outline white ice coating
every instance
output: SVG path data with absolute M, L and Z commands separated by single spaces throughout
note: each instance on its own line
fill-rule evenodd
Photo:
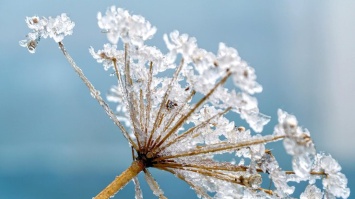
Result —
M 135 188 L 135 199 L 143 199 L 143 196 L 139 181 L 138 182 L 138 177 L 134 177 L 132 181 L 134 182 Z
M 113 44 L 117 44 L 120 37 L 124 43 L 130 43 L 137 46 L 141 46 L 145 40 L 152 38 L 156 31 L 156 28 L 151 26 L 152 25 L 141 16 L 137 15 L 130 15 L 128 11 L 121 8 L 117 8 L 113 6 L 106 10 L 105 16 L 99 12 L 97 16 L 99 26 L 103 31 L 107 32 L 107 37 L 109 41 Z
M 138 15 L 132 15 L 126 10 L 112 6 L 105 13 L 97 15 L 98 25 L 107 36 L 110 43 L 104 45 L 102 50 L 89 49 L 90 55 L 117 79 L 117 84 L 112 86 L 107 95 L 107 100 L 116 104 L 116 108 L 113 112 L 67 52 L 61 42 L 66 35 L 72 34 L 74 24 L 66 14 L 55 17 L 27 17 L 26 22 L 31 31 L 25 40 L 20 41 L 20 45 L 34 53 L 40 39 L 49 37 L 58 42 L 63 53 L 95 98 L 118 127 L 139 156 L 150 160 L 149 166 L 168 171 L 189 184 L 201 198 L 290 198 L 297 187 L 289 186 L 289 182 L 309 181 L 309 184 L 300 197 L 305 198 L 337 197 L 348 198 L 350 194 L 345 175 L 341 173 L 341 167 L 331 156 L 316 152 L 315 147 L 308 130 L 300 127 L 296 117 L 278 109 L 278 121 L 273 134 L 262 135 L 263 128 L 271 118 L 259 112 L 257 97 L 253 95 L 262 91 L 262 87 L 256 80 L 255 70 L 239 57 L 237 50 L 223 43 L 219 44 L 217 54 L 198 47 L 196 38 L 174 31 L 163 36 L 168 52 L 164 53 L 154 46 L 145 45 L 145 41 L 153 37 L 157 29 L 143 17 Z M 292 156 L 292 171 L 284 171 L 279 165 L 278 161 L 266 147 L 267 143 L 278 141 L 282 140 L 287 153 Z M 160 198 L 165 198 L 164 193 L 147 169 L 144 169 L 145 178 L 154 194 Z M 260 173 L 267 174 L 274 186 L 273 191 L 261 188 L 262 179 Z M 235 155 L 236 160 L 230 161 L 217 160 L 218 155 L 227 153 Z M 134 178 L 137 199 L 143 198 L 138 179 Z M 236 115 L 245 120 L 251 129 L 240 126 L 234 119 Z M 314 183 L 318 180 L 322 180 L 323 189 L 318 188 Z M 229 79 L 233 82 L 232 86 L 224 86 Z

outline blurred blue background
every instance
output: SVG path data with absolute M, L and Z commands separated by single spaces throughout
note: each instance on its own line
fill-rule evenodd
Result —
M 92 58 L 87 51 L 89 47 L 100 48 L 107 40 L 97 27 L 96 15 L 98 11 L 104 12 L 108 6 L 115 5 L 128 9 L 132 13 L 142 15 L 158 28 L 158 32 L 150 43 L 166 50 L 161 36 L 176 29 L 197 38 L 199 46 L 213 52 L 217 52 L 218 42 L 224 42 L 230 46 L 237 48 L 242 58 L 256 69 L 258 80 L 264 87 L 263 93 L 257 95 L 262 112 L 273 117 L 265 132 L 271 132 L 276 122 L 276 112 L 279 107 L 296 115 L 300 123 L 309 129 L 319 150 L 331 153 L 340 163 L 349 181 L 350 190 L 355 188 L 354 154 L 355 84 L 355 11 L 355 1 L 206 1 L 140 1 L 136 0 L 124 1 L 47 1 L 42 0 L 22 1 L 12 1 L 0 0 L 0 53 L 0 199 L 77 198 L 90 198 L 94 196 L 120 173 L 131 164 L 131 150 L 117 128 L 108 118 L 63 57 L 56 44 L 50 40 L 42 40 L 35 54 L 31 54 L 17 44 L 29 31 L 24 20 L 26 16 L 55 16 L 65 11 L 76 24 L 73 35 L 68 37 L 64 41 L 68 50 L 97 88 L 104 94 L 115 81 Z M 168 198 L 196 198 L 195 194 L 187 185 L 170 174 L 152 169 L 154 175 L 166 193 Z M 129 184 L 115 198 L 134 198 L 133 184 Z M 281 153 L 278 159 L 284 168 L 289 167 L 289 157 Z M 145 198 L 154 198 L 145 182 L 141 181 Z M 275 145 L 274 152 L 281 148 Z

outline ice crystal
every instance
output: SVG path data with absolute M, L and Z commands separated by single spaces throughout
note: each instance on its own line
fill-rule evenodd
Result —
M 322 170 L 326 173 L 326 177 L 325 177 L 322 182 L 325 190 L 327 195 L 328 194 L 333 195 L 337 197 L 347 198 L 350 194 L 350 191 L 348 187 L 347 189 L 347 179 L 344 174 L 339 171 L 341 171 L 341 167 L 336 160 L 331 157 L 330 155 L 320 154 L 319 153 L 320 158 L 319 156 L 320 165 L 319 163 L 320 170 Z
M 338 163 L 329 155 L 317 154 L 308 130 L 300 127 L 296 117 L 282 110 L 278 110 L 278 121 L 273 134 L 265 135 L 259 134 L 271 118 L 259 112 L 258 101 L 253 95 L 262 91 L 262 87 L 256 80 L 255 70 L 239 57 L 236 49 L 220 42 L 217 54 L 198 47 L 197 41 L 194 37 L 174 31 L 163 36 L 168 52 L 164 53 L 155 47 L 146 45 L 145 41 L 153 37 L 157 29 L 141 16 L 132 15 L 126 10 L 112 6 L 103 14 L 99 13 L 97 17 L 99 26 L 107 36 L 110 43 L 104 44 L 103 49 L 95 51 L 91 46 L 89 52 L 98 63 L 102 63 L 105 70 L 112 70 L 109 75 L 117 77 L 117 84 L 111 87 L 107 99 L 117 105 L 114 113 L 64 48 L 62 41 L 65 35 L 72 34 L 74 23 L 64 14 L 54 18 L 40 18 L 36 16 L 26 18 L 27 25 L 32 31 L 19 43 L 33 53 L 40 39 L 50 37 L 54 39 L 71 65 L 89 89 L 91 94 L 104 109 L 106 113 L 120 129 L 134 151 L 134 161 L 130 167 L 118 177 L 95 198 L 106 198 L 110 197 L 132 179 L 135 185 L 137 199 L 144 198 L 136 175 L 142 170 L 145 174 L 145 178 L 153 192 L 158 198 L 165 198 L 164 193 L 148 170 L 152 167 L 169 172 L 189 184 L 200 198 L 287 198 L 292 197 L 296 187 L 290 186 L 289 182 L 309 181 L 309 185 L 300 197 L 305 198 L 337 197 L 348 198 L 351 191 L 347 188 L 347 180 Z M 267 143 L 282 140 L 287 153 L 292 156 L 292 171 L 283 170 L 270 150 L 266 148 Z M 250 129 L 239 125 L 224 116 L 228 113 L 237 114 L 249 124 Z M 262 187 L 262 174 L 268 175 L 275 188 L 271 190 Z M 231 161 L 218 161 L 216 155 L 230 153 L 236 155 Z M 315 186 L 315 181 L 322 179 L 323 191 Z M 229 78 L 235 85 L 231 88 L 224 85 Z
M 308 185 L 305 191 L 301 194 L 300 199 L 321 199 L 323 195 L 323 194 L 319 188 L 318 188 L 314 185 Z

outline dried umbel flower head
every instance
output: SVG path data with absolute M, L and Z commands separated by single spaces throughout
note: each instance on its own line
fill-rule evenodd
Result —
M 41 38 L 45 38 L 49 37 L 54 39 L 56 43 L 57 42 L 61 42 L 65 36 L 73 34 L 73 29 L 75 25 L 65 13 L 61 14 L 61 15 L 54 18 L 50 17 L 48 19 L 44 17 L 40 18 L 37 16 L 30 17 L 26 17 L 26 21 L 27 25 L 32 31 L 27 36 L 27 40 L 22 40 L 18 43 L 22 46 L 28 48 L 30 53 L 34 53 L 38 43 Z
M 350 191 L 347 187 L 347 179 L 340 171 L 340 166 L 331 156 L 316 152 L 313 142 L 308 131 L 298 126 L 297 118 L 281 110 L 278 111 L 278 121 L 273 134 L 265 135 L 259 134 L 270 118 L 260 113 L 257 100 L 253 95 L 262 91 L 262 87 L 256 80 L 255 70 L 240 58 L 236 50 L 220 42 L 217 54 L 199 48 L 195 38 L 175 31 L 163 37 L 169 52 L 165 54 L 155 47 L 146 45 L 145 41 L 154 35 L 157 29 L 141 16 L 130 15 L 128 11 L 113 6 L 107 10 L 106 15 L 98 14 L 98 25 L 107 35 L 110 44 L 105 44 L 102 50 L 95 51 L 91 46 L 89 50 L 94 59 L 103 64 L 105 70 L 113 70 L 118 82 L 110 90 L 107 100 L 117 103 L 116 112 L 113 112 L 68 53 L 61 41 L 65 35 L 71 34 L 74 24 L 64 14 L 54 19 L 38 18 L 36 24 L 33 20 L 27 20 L 32 32 L 20 45 L 32 46 L 32 40 L 38 42 L 40 37 L 44 38 L 48 35 L 54 39 L 71 65 L 89 89 L 91 94 L 99 103 L 108 115 L 120 129 L 134 151 L 134 160 L 131 166 L 94 198 L 110 198 L 131 180 L 135 183 L 136 198 L 143 198 L 137 176 L 142 170 L 153 193 L 160 198 L 165 198 L 164 193 L 149 172 L 149 168 L 153 167 L 173 174 L 187 183 L 194 189 L 199 197 L 206 198 L 286 198 L 293 195 L 295 188 L 289 182 L 309 181 L 311 183 L 302 194 L 301 198 L 310 198 L 326 196 L 348 198 Z M 270 150 L 266 149 L 266 143 L 283 140 L 286 152 L 293 157 L 292 162 L 293 171 L 283 171 Z M 237 114 L 249 124 L 250 129 L 239 125 L 224 116 L 228 113 Z M 215 156 L 226 153 L 233 153 L 239 161 L 218 161 Z M 274 186 L 274 190 L 262 188 L 262 174 L 268 175 Z M 314 183 L 318 179 L 323 180 L 323 190 L 319 189 Z M 229 78 L 234 82 L 233 88 L 223 86 Z M 119 48 L 119 40 L 123 47 Z M 172 72 L 171 76 L 165 75 Z

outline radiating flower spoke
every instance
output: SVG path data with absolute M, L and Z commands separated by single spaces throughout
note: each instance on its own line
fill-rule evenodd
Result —
M 135 177 L 132 179 L 135 185 L 135 199 L 143 199 L 143 196 L 139 181 L 137 177 Z
M 163 99 L 160 105 L 158 112 L 157 112 L 155 121 L 153 127 L 153 129 L 151 130 L 147 145 L 147 147 L 149 147 L 152 141 L 152 138 L 157 128 L 159 128 L 159 127 L 164 116 L 164 113 L 162 113 L 163 109 L 166 104 L 168 100 L 169 95 L 173 87 L 173 86 L 176 82 L 176 80 L 181 70 L 184 65 L 184 60 L 182 59 L 171 80 L 164 95 Z
M 217 87 L 225 83 L 228 78 L 231 74 L 232 73 L 227 72 L 227 73 L 213 88 L 209 91 L 207 95 L 206 95 L 196 103 L 192 109 L 185 115 L 181 117 L 175 125 L 162 139 L 157 145 L 156 147 L 158 147 L 166 141 L 166 139 L 174 133 L 176 132 L 176 130 L 182 126 L 195 110 L 207 100 L 209 96 L 213 94 Z
M 173 174 L 179 178 L 184 181 L 188 184 L 189 184 L 192 189 L 196 192 L 198 196 L 202 197 L 204 199 L 212 199 L 212 197 L 207 194 L 204 190 L 203 188 L 189 180 L 179 173 L 172 169 L 167 168 L 163 168 L 163 170 L 165 170 Z
M 159 197 L 159 199 L 168 199 L 164 196 L 164 192 L 163 192 L 158 184 L 151 174 L 148 169 L 146 169 L 144 170 L 145 178 L 149 186 L 153 192 L 153 194 Z
M 226 113 L 230 110 L 231 110 L 231 107 L 228 107 L 227 109 L 215 115 L 203 122 L 189 129 L 183 133 L 179 135 L 175 138 L 171 140 L 171 141 L 160 147 L 158 152 L 163 150 L 171 145 L 180 141 L 186 138 L 188 138 L 188 136 L 190 136 L 192 137 L 197 135 L 190 135 L 197 131 L 201 128 L 207 126 L 205 125 L 209 125 L 209 122 L 213 119 L 222 115 Z M 202 132 L 197 132 L 200 133 Z

